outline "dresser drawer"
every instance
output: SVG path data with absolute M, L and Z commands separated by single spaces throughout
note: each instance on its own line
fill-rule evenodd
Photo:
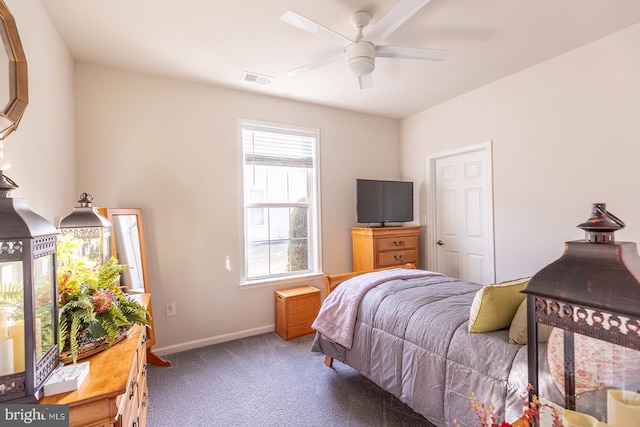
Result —
M 137 427 L 144 427 L 146 424 L 146 422 L 149 404 L 149 392 L 147 383 L 146 372 L 146 366 L 143 371 L 140 386 L 140 393 L 139 397 L 140 401 L 139 403 L 138 422 Z
M 127 389 L 127 393 L 123 397 L 125 400 L 125 405 L 121 416 L 119 420 L 115 425 L 119 427 L 131 427 L 132 421 L 137 416 L 138 396 L 138 386 L 137 382 L 131 382 L 129 387 Z
M 378 251 L 387 251 L 404 250 L 413 249 L 417 248 L 418 242 L 417 236 L 398 236 L 396 237 L 390 237 L 377 239 L 377 247 Z
M 128 420 L 128 425 L 132 427 L 143 427 L 146 423 L 146 416 L 148 409 L 148 397 L 147 374 L 146 344 L 147 340 L 146 332 L 145 330 L 137 352 L 137 360 L 138 370 L 136 374 L 135 387 L 136 385 L 135 398 L 130 416 Z
M 141 344 L 143 340 L 139 338 L 136 351 L 134 355 L 128 379 L 125 393 L 118 398 L 120 402 L 120 412 L 118 420 L 114 425 L 118 427 L 130 427 L 132 418 L 135 419 L 138 405 L 139 383 L 139 375 L 140 371 L 139 360 L 139 355 Z
M 417 250 L 413 249 L 414 250 L 404 250 L 388 252 L 382 252 L 378 253 L 377 258 L 377 264 L 379 268 L 386 267 L 408 263 L 417 263 Z

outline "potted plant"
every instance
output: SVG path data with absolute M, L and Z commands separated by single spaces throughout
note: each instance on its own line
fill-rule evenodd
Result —
M 106 263 L 99 265 L 92 264 L 80 254 L 80 241 L 69 234 L 60 236 L 57 246 L 58 269 L 57 274 L 58 302 L 59 311 L 58 344 L 62 361 L 70 360 L 76 363 L 79 358 L 85 357 L 107 347 L 124 338 L 134 324 L 148 325 L 148 310 L 123 291 L 119 282 L 121 272 L 131 267 L 119 264 L 114 256 Z

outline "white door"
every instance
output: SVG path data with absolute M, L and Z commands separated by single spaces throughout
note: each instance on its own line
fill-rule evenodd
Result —
M 493 283 L 495 279 L 493 236 L 492 184 L 491 165 L 491 142 L 451 152 L 443 153 L 430 157 L 428 174 L 430 199 L 428 210 L 431 218 L 428 234 L 430 268 L 449 276 L 484 284 Z

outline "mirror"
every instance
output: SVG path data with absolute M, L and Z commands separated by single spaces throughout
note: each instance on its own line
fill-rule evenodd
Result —
M 123 272 L 121 276 L 121 285 L 125 287 L 128 293 L 149 293 L 146 263 L 146 252 L 144 244 L 144 237 L 142 225 L 141 209 L 115 209 L 107 208 L 105 210 L 106 216 L 112 224 L 111 241 L 111 254 L 119 259 L 120 264 L 125 264 L 131 266 L 132 268 Z
M 121 284 L 126 287 L 128 292 L 146 292 L 146 283 L 148 282 L 143 276 L 143 261 L 143 248 L 140 239 L 141 231 L 138 227 L 137 215 L 129 215 L 124 214 L 113 216 L 113 220 L 112 227 L 115 232 L 114 237 L 115 248 L 112 247 L 112 254 L 116 247 L 120 263 L 129 265 L 134 268 L 122 272 Z
M 140 293 L 151 293 L 147 267 L 146 251 L 142 218 L 142 210 L 138 208 L 98 208 L 99 212 L 112 223 L 111 236 L 111 254 L 118 259 L 119 263 L 128 265 L 133 268 L 123 272 L 121 276 L 121 285 L 126 286 L 126 292 L 131 294 Z M 160 357 L 151 350 L 151 346 L 155 343 L 155 332 L 153 326 L 153 316 L 151 303 L 149 299 L 148 310 L 151 316 L 150 325 L 148 329 L 147 353 L 148 363 L 159 366 L 168 366 L 172 363 Z
M 27 63 L 15 21 L 4 1 L 0 0 L 0 34 L 5 49 L 6 57 L 0 56 L 0 102 L 0 106 L 5 105 L 0 112 L 0 140 L 6 138 L 11 132 L 15 130 L 23 115 L 28 103 L 28 76 Z

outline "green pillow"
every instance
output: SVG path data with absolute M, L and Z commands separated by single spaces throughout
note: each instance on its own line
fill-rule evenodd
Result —
M 520 305 L 526 296 L 521 292 L 530 280 L 530 277 L 490 285 L 486 285 L 477 292 L 474 298 L 470 312 L 470 316 L 468 328 L 469 332 L 475 333 L 488 332 L 503 329 L 509 327 Z
M 527 309 L 526 298 L 519 307 L 511 323 L 509 331 L 509 342 L 513 344 L 520 344 L 527 345 Z M 547 342 L 549 336 L 553 328 L 551 326 L 543 324 L 538 324 L 538 342 Z

